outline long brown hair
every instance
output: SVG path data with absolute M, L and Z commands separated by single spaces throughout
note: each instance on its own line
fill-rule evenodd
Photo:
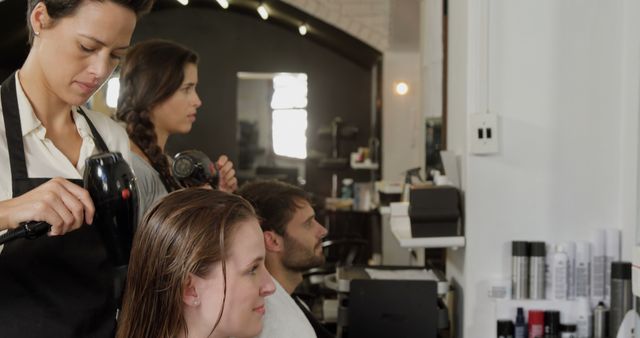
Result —
M 170 41 L 154 39 L 138 43 L 129 50 L 122 64 L 120 75 L 120 90 L 116 115 L 117 119 L 125 122 L 127 132 L 130 138 L 143 152 L 150 161 L 152 166 L 159 174 L 167 191 L 172 191 L 179 188 L 178 183 L 172 177 L 167 157 L 158 144 L 154 125 L 151 120 L 150 113 L 156 106 L 171 97 L 180 87 L 184 79 L 184 69 L 187 64 L 197 64 L 199 58 L 195 52 L 181 45 Z
M 226 274 L 225 257 L 239 222 L 256 217 L 251 205 L 241 197 L 220 191 L 197 188 L 188 188 L 171 193 L 158 202 L 145 216 L 136 233 L 132 249 L 122 310 L 118 323 L 117 338 L 142 337 L 173 338 L 182 333 L 188 334 L 186 322 L 183 316 L 184 305 L 182 297 L 189 273 L 202 277 L 209 273 L 214 263 L 221 262 L 223 270 L 224 290 L 222 308 L 213 329 L 219 324 L 224 308 L 226 293 Z

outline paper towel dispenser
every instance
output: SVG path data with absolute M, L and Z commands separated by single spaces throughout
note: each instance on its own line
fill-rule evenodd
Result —
M 409 215 L 411 222 L 411 231 L 412 237 L 447 237 L 462 236 L 462 206 L 460 192 L 456 187 L 450 186 L 436 186 L 432 187 L 418 188 L 411 189 L 410 194 Z

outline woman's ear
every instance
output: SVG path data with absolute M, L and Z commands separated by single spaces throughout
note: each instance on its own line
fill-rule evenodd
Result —
M 265 231 L 263 232 L 265 248 L 267 252 L 281 252 L 283 249 L 283 240 L 282 236 L 279 235 L 273 231 Z
M 182 298 L 185 305 L 189 307 L 190 306 L 196 307 L 200 305 L 200 298 L 199 298 L 196 286 L 196 279 L 199 278 L 192 274 L 189 274 L 183 290 Z
M 45 4 L 41 1 L 33 9 L 29 18 L 31 26 L 35 35 L 38 36 L 42 30 L 48 27 L 51 22 L 51 19 L 49 15 Z

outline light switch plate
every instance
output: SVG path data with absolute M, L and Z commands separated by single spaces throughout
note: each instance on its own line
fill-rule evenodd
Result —
M 499 133 L 498 128 L 498 116 L 494 113 L 477 113 L 469 115 L 468 133 L 469 139 L 469 152 L 472 154 L 476 154 L 480 155 L 485 154 L 497 154 L 499 149 L 498 144 Z

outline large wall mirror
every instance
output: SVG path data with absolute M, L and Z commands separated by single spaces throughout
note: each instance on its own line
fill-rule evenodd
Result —
M 192 0 L 185 6 L 174 0 L 157 0 L 152 11 L 138 21 L 131 43 L 157 38 L 172 40 L 196 51 L 200 55 L 197 90 L 202 101 L 197 120 L 188 134 L 171 136 L 165 149 L 171 154 L 187 149 L 199 149 L 213 159 L 223 154 L 227 155 L 249 175 L 254 175 L 259 166 L 262 174 L 271 166 L 275 175 L 284 168 L 296 168 L 295 181 L 306 182 L 305 189 L 321 197 L 331 195 L 332 176 L 368 179 L 366 173 L 352 173 L 348 167 L 339 169 L 322 167 L 323 157 L 331 156 L 331 140 L 318 132 L 330 127 L 337 118 L 358 130 L 357 134 L 342 144 L 342 157 L 368 145 L 371 139 L 380 140 L 381 93 L 380 86 L 382 53 L 369 45 L 283 1 L 234 0 L 227 9 L 222 9 L 216 1 Z M 258 80 L 241 79 L 238 73 L 275 75 L 283 72 L 307 75 L 306 132 L 297 127 L 299 135 L 306 135 L 306 147 L 300 140 L 286 143 L 306 151 L 306 157 L 278 155 L 278 144 L 258 144 L 265 151 L 252 163 L 246 164 L 243 141 L 238 135 L 248 132 L 241 121 L 251 100 L 245 101 L 245 90 Z M 7 52 L 0 61 L 0 72 L 6 76 L 21 65 L 27 52 L 25 40 L 27 36 L 23 14 L 27 3 L 23 1 L 0 1 L 1 14 L 14 13 L 6 23 L 12 28 L 1 34 L 0 44 Z M 259 125 L 260 142 L 281 140 L 272 134 L 276 116 L 285 116 L 290 109 L 281 109 L 276 115 L 268 102 L 264 107 L 271 111 Z M 115 79 L 112 85 L 105 85 L 91 103 L 97 111 L 114 112 L 106 103 L 108 88 L 115 88 Z M 269 7 L 269 19 L 264 21 L 257 14 L 256 9 L 261 3 Z M 306 23 L 309 31 L 303 37 L 297 29 L 301 23 Z M 284 120 L 292 121 L 288 115 Z M 273 83 L 274 79 L 264 81 Z
M 249 179 L 253 177 L 268 179 L 274 178 L 301 185 L 305 183 L 305 161 L 307 154 L 308 98 L 307 75 L 303 73 L 271 73 L 239 72 L 237 85 L 237 133 L 238 155 L 237 170 L 240 180 Z
M 285 177 L 289 182 L 305 183 L 305 189 L 320 197 L 331 195 L 332 176 L 369 179 L 367 173 L 355 173 L 346 168 L 337 170 L 320 167 L 322 157 L 331 157 L 331 140 L 317 132 L 329 127 L 337 117 L 358 130 L 358 134 L 343 145 L 343 154 L 347 154 L 369 144 L 370 138 L 380 138 L 379 109 L 375 102 L 380 99 L 377 83 L 381 53 L 351 36 L 292 7 L 281 1 L 270 2 L 271 15 L 268 20 L 262 20 L 255 12 L 256 1 L 244 1 L 249 10 L 231 6 L 224 11 L 214 2 L 192 2 L 187 6 L 180 6 L 177 1 L 161 1 L 157 9 L 140 20 L 134 34 L 134 42 L 155 38 L 171 39 L 195 50 L 200 55 L 198 92 L 203 103 L 198 112 L 198 119 L 189 134 L 172 136 L 167 144 L 167 149 L 171 154 L 186 149 L 199 149 L 214 159 L 224 153 L 236 163 L 240 180 L 256 177 Z M 306 105 L 284 101 L 274 110 L 274 94 L 280 95 L 276 82 L 283 83 L 282 93 L 293 92 L 304 93 L 306 97 L 300 98 Z M 306 21 L 310 28 L 309 34 L 301 36 L 294 22 Z M 284 89 L 288 84 L 306 82 L 306 89 Z M 274 133 L 274 128 L 285 128 L 288 133 Z M 302 113 L 306 110 L 306 129 Z M 287 149 L 280 155 L 282 147 L 280 141 Z

